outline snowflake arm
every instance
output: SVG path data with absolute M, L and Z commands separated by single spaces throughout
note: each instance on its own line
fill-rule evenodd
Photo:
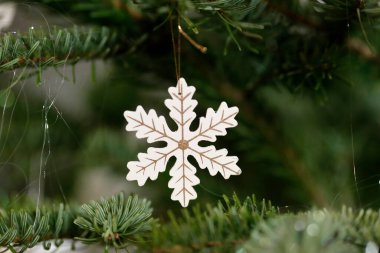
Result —
M 144 185 L 148 178 L 152 180 L 157 179 L 159 173 L 164 171 L 168 161 L 178 147 L 177 142 L 173 137 L 173 132 L 169 129 L 163 116 L 158 117 L 156 111 L 150 110 L 147 114 L 141 106 L 137 106 L 136 111 L 125 111 L 124 115 L 127 121 L 126 131 L 136 131 L 137 138 L 147 138 L 148 143 L 151 143 L 159 141 L 163 141 L 167 142 L 167 146 L 163 148 L 149 148 L 147 153 L 138 153 L 138 161 L 132 161 L 127 164 L 129 171 L 127 178 L 128 181 L 137 181 L 140 186 Z
M 216 175 L 219 172 L 226 180 L 232 175 L 241 175 L 241 169 L 237 166 L 238 158 L 235 156 L 227 156 L 227 149 L 216 150 L 214 146 L 203 147 L 197 146 L 199 145 L 194 145 L 194 147 L 189 147 L 190 153 L 197 161 L 200 167 L 203 169 L 207 167 L 209 171 L 212 176 Z
M 156 180 L 159 173 L 165 171 L 166 166 L 168 161 L 173 155 L 178 148 L 173 145 L 168 145 L 167 147 L 161 148 L 148 148 L 147 153 L 138 153 L 138 161 L 134 161 L 128 162 L 127 166 L 129 170 L 126 179 L 129 181 L 137 181 L 139 186 L 143 186 L 149 177 L 152 180 Z
M 180 202 L 183 207 L 188 206 L 189 201 L 197 198 L 197 194 L 193 187 L 195 185 L 200 184 L 199 178 L 195 176 L 196 168 L 192 165 L 191 165 L 187 159 L 187 150 L 182 150 L 178 149 L 176 153 L 176 158 L 177 158 L 176 162 L 170 171 L 170 175 L 172 177 L 168 184 L 169 188 L 172 188 L 173 190 L 171 198 Z
M 192 86 L 188 86 L 184 78 L 180 78 L 177 83 L 177 87 L 170 87 L 169 92 L 171 99 L 165 100 L 165 104 L 170 111 L 170 117 L 174 120 L 178 127 L 177 133 L 180 140 L 182 140 L 191 133 L 190 130 L 190 126 L 192 122 L 196 116 L 195 112 L 193 111 L 197 104 L 197 101 L 192 99 L 196 89 Z
M 237 122 L 235 119 L 235 117 L 239 111 L 237 107 L 228 107 L 226 103 L 222 102 L 216 112 L 211 108 L 208 109 L 205 117 L 200 117 L 200 123 L 198 129 L 194 132 L 196 133 L 189 141 L 189 142 L 193 141 L 197 143 L 204 140 L 204 141 L 215 142 L 217 137 L 215 136 L 226 135 L 226 128 L 231 128 L 237 126 Z
M 176 142 L 176 140 L 172 137 L 172 133 L 168 127 L 164 117 L 162 116 L 158 117 L 156 112 L 153 110 L 149 110 L 148 114 L 141 106 L 137 106 L 136 111 L 125 111 L 124 116 L 127 121 L 126 131 L 136 131 L 136 137 L 141 139 L 142 138 L 147 138 L 148 143 L 151 143 L 159 141 Z

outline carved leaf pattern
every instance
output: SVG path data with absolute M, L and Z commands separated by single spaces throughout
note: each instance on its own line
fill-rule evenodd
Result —
M 171 137 L 171 132 L 167 125 L 164 117 L 162 116 L 158 117 L 155 110 L 150 110 L 147 114 L 141 106 L 137 106 L 136 111 L 125 111 L 124 116 L 128 122 L 126 129 L 128 131 L 136 131 L 137 138 L 147 138 L 148 143 L 151 143 L 159 141 L 172 141 L 176 142 L 176 140 Z
M 206 147 L 195 146 L 188 149 L 192 152 L 190 154 L 196 159 L 200 167 L 203 169 L 207 167 L 210 173 L 210 175 L 214 176 L 219 172 L 226 180 L 232 175 L 240 175 L 241 171 L 237 164 L 238 158 L 235 156 L 227 156 L 228 151 L 225 149 L 216 150 L 214 146 L 210 146 Z
M 197 104 L 197 101 L 192 99 L 193 94 L 195 93 L 195 88 L 192 86 L 188 86 L 185 80 L 182 77 L 178 82 L 177 87 L 169 87 L 169 93 L 172 98 L 165 100 L 165 105 L 170 111 L 170 116 L 176 123 L 178 127 L 178 133 L 181 139 L 185 139 L 185 136 L 189 136 L 191 134 L 190 130 L 190 126 L 192 122 L 196 116 L 195 112 L 193 111 Z
M 238 158 L 235 156 L 227 156 L 227 149 L 216 150 L 214 146 L 201 147 L 197 144 L 201 141 L 215 142 L 217 136 L 226 135 L 226 129 L 237 126 L 235 118 L 238 112 L 238 107 L 228 107 L 226 103 L 222 102 L 216 112 L 210 108 L 207 111 L 205 117 L 201 117 L 198 129 L 195 131 L 190 131 L 190 126 L 196 117 L 194 110 L 198 102 L 192 98 L 195 92 L 195 87 L 187 85 L 185 79 L 180 78 L 177 83 L 177 87 L 169 87 L 169 92 L 171 99 L 165 100 L 165 105 L 170 111 L 170 116 L 175 122 L 177 126 L 176 131 L 172 131 L 168 126 L 163 116 L 158 117 L 156 111 L 150 110 L 147 114 L 141 106 L 137 107 L 136 111 L 125 111 L 124 115 L 127 121 L 126 131 L 135 131 L 137 138 L 147 138 L 148 143 L 160 141 L 165 141 L 168 145 L 163 148 L 148 148 L 147 153 L 138 153 L 138 161 L 132 161 L 127 164 L 129 171 L 127 175 L 127 180 L 132 181 L 137 181 L 140 186 L 144 185 L 148 178 L 152 180 L 157 179 L 159 173 L 165 171 L 169 159 L 175 155 L 176 161 L 170 172 L 171 179 L 168 184 L 169 188 L 173 189 L 171 198 L 180 202 L 183 207 L 188 206 L 190 200 L 196 199 L 197 195 L 194 186 L 200 183 L 199 179 L 196 175 L 196 169 L 188 160 L 189 155 L 194 157 L 202 169 L 207 167 L 212 177 L 219 172 L 226 180 L 232 175 L 239 175 L 241 171 L 237 164 Z
M 203 141 L 216 142 L 216 136 L 226 135 L 226 128 L 231 128 L 237 126 L 237 121 L 234 119 L 238 112 L 238 107 L 228 107 L 226 103 L 222 102 L 216 112 L 211 108 L 207 108 L 206 117 L 201 117 L 198 129 L 194 132 L 197 134 L 188 141 L 193 141 L 197 142 L 205 140 Z
M 139 186 L 143 186 L 149 177 L 152 180 L 156 180 L 159 173 L 165 171 L 166 166 L 168 161 L 173 154 L 177 150 L 177 146 L 169 145 L 164 148 L 148 148 L 147 153 L 138 153 L 138 161 L 132 161 L 128 162 L 127 166 L 129 170 L 126 179 L 129 181 L 137 181 Z
M 188 206 L 189 201 L 197 198 L 197 194 L 193 187 L 194 186 L 200 183 L 199 178 L 195 176 L 196 169 L 193 165 L 188 162 L 187 157 L 187 150 L 181 150 L 178 154 L 177 159 L 175 164 L 170 171 L 170 175 L 172 177 L 168 184 L 169 188 L 174 189 L 171 196 L 172 200 L 176 200 L 180 202 L 183 207 Z

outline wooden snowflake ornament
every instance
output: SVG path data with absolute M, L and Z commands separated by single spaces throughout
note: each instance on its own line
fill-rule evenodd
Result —
M 216 112 L 210 108 L 208 109 L 205 117 L 201 117 L 198 129 L 194 131 L 190 131 L 190 125 L 196 117 L 194 110 L 198 102 L 192 99 L 195 89 L 193 86 L 187 86 L 185 79 L 180 78 L 177 83 L 177 87 L 169 87 L 169 92 L 171 99 L 165 100 L 165 105 L 170 111 L 170 117 L 174 120 L 178 127 L 177 131 L 172 131 L 168 126 L 163 116 L 157 116 L 156 110 L 151 110 L 147 113 L 141 106 L 137 107 L 136 111 L 125 111 L 124 115 L 127 121 L 126 131 L 136 131 L 137 138 L 147 138 L 148 143 L 160 141 L 165 141 L 168 146 L 161 148 L 156 148 L 152 147 L 148 148 L 147 153 L 138 153 L 138 161 L 132 161 L 127 164 L 129 171 L 126 178 L 130 181 L 136 180 L 140 186 L 144 185 L 148 178 L 152 180 L 156 180 L 159 173 L 165 171 L 169 159 L 174 156 L 177 159 L 174 165 L 170 170 L 170 174 L 171 178 L 168 184 L 169 188 L 173 189 L 171 198 L 180 202 L 183 207 L 188 206 L 189 201 L 198 197 L 193 187 L 200 183 L 199 179 L 195 174 L 197 169 L 187 160 L 188 156 L 193 156 L 203 170 L 206 166 L 213 177 L 219 172 L 226 180 L 232 175 L 237 175 L 241 174 L 241 170 L 237 165 L 238 158 L 235 156 L 227 156 L 227 149 L 218 150 L 212 145 L 206 147 L 202 147 L 197 144 L 201 141 L 216 142 L 216 136 L 222 136 L 226 135 L 226 128 L 236 127 L 238 122 L 234 119 L 238 112 L 238 107 L 228 107 L 226 103 L 222 102 Z

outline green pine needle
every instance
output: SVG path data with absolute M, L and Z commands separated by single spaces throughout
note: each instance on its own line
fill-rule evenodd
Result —
M 40 209 L 11 211 L 0 210 L 0 253 L 2 247 L 11 251 L 19 253 L 25 252 L 28 248 L 32 248 L 40 242 L 47 251 L 51 246 L 51 239 L 58 248 L 62 244 L 64 239 L 75 239 L 87 243 L 96 243 L 101 242 L 105 244 L 105 251 L 111 246 L 118 249 L 126 248 L 130 245 L 132 241 L 143 239 L 147 232 L 151 230 L 153 219 L 151 218 L 152 214 L 152 209 L 149 201 L 133 196 L 126 197 L 121 193 L 108 199 L 103 198 L 98 201 L 92 201 L 91 203 L 82 205 L 79 209 L 73 208 L 65 208 L 63 204 L 56 206 L 44 207 Z
M 75 219 L 74 223 L 84 231 L 82 237 L 74 238 L 85 243 L 90 243 L 101 242 L 105 243 L 107 250 L 110 245 L 118 249 L 129 247 L 131 241 L 151 230 L 152 221 L 152 209 L 150 206 L 150 202 L 145 199 L 140 200 L 137 196 L 130 196 L 126 199 L 123 193 L 121 193 L 108 199 L 102 198 L 98 201 L 93 201 L 89 204 L 82 205 L 78 213 L 78 218 Z
M 44 247 L 46 250 L 50 249 L 51 243 L 46 240 L 54 240 L 56 246 L 61 245 L 63 241 L 60 239 L 64 236 L 70 236 L 68 224 L 72 222 L 72 213 L 64 209 L 63 203 L 61 205 L 29 211 L 25 210 L 12 210 L 8 213 L 4 211 L 0 216 L 0 247 L 5 247 L 11 251 L 20 253 L 24 252 L 29 248 L 33 248 L 37 243 L 42 242 Z
M 297 214 L 287 214 L 276 217 L 270 220 L 261 222 L 256 229 L 253 230 L 250 240 L 242 247 L 241 252 L 292 253 L 318 253 L 322 252 L 327 253 L 354 253 L 365 252 L 366 243 L 372 242 L 380 244 L 380 212 L 369 210 L 361 210 L 358 214 L 351 209 L 344 207 L 342 211 L 338 212 L 323 210 L 318 210 Z
M 267 218 L 276 216 L 279 211 L 268 202 L 264 200 L 258 203 L 254 197 L 247 197 L 242 203 L 235 194 L 231 199 L 224 195 L 224 200 L 219 202 L 216 206 L 207 205 L 206 210 L 197 206 L 190 210 L 185 208 L 179 216 L 169 212 L 170 222 L 154 228 L 153 233 L 153 245 L 154 251 L 161 252 L 232 252 L 235 247 L 243 243 L 257 223 Z
M 0 37 L 0 73 L 22 67 L 33 67 L 38 69 L 70 63 L 73 64 L 80 60 L 87 59 L 106 58 L 112 55 L 120 54 L 126 48 L 122 44 L 118 31 L 103 27 L 85 28 L 76 26 L 71 29 L 61 28 L 55 28 L 50 32 L 31 28 L 28 33 L 24 34 L 18 33 L 6 33 Z

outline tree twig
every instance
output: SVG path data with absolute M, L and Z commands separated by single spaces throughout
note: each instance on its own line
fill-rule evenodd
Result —
M 364 59 L 373 62 L 377 64 L 380 64 L 380 55 L 373 51 L 369 45 L 363 41 L 357 38 L 352 37 L 348 37 L 346 41 L 346 47 L 351 51 L 355 53 Z

